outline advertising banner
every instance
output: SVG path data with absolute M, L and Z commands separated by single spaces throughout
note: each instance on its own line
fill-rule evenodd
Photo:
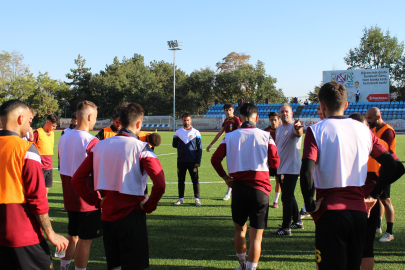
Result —
M 108 119 L 104 119 L 106 120 L 97 120 L 95 125 L 94 128 L 95 129 L 101 129 L 109 126 L 112 125 L 112 121 Z M 60 128 L 62 128 L 64 129 L 69 127 L 70 125 L 71 119 L 69 118 L 61 118 L 60 121 Z
M 351 70 L 345 70 L 323 71 L 323 83 L 336 82 L 344 85 L 347 90 L 347 98 L 348 102 L 356 102 L 356 94 L 359 98 L 358 102 L 384 102 L 389 101 L 389 68 L 384 68 L 382 69 Z

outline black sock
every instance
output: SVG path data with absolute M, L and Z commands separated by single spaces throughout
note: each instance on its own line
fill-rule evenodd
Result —
M 387 221 L 387 228 L 386 232 L 391 233 L 389 234 L 394 234 L 392 233 L 393 229 L 393 223 L 388 223 Z

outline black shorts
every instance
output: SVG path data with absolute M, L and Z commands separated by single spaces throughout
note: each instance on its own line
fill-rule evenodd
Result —
M 332 269 L 356 269 L 356 270 L 360 269 L 363 253 L 363 246 L 365 241 L 365 237 L 367 224 L 367 213 L 359 211 L 343 210 L 327 210 L 315 224 L 315 258 L 320 270 L 325 269 L 331 270 Z
M 232 191 L 232 203 L 231 205 L 233 222 L 243 227 L 249 217 L 250 223 L 250 227 L 257 229 L 265 229 L 267 226 L 268 213 L 269 205 L 269 196 L 262 191 L 255 189 L 244 184 L 238 181 L 234 181 Z
M 388 199 L 390 198 L 390 194 L 391 184 L 387 186 L 386 186 L 383 191 L 383 192 L 380 197 L 382 199 Z
M 21 247 L 10 247 L 0 246 L 0 269 L 9 270 L 15 270 L 44 269 L 53 269 L 52 256 L 51 258 L 50 250 L 46 241 L 44 240 L 38 244 L 29 246 Z
M 103 238 L 105 252 L 107 264 L 107 269 L 111 269 L 120 266 L 122 270 L 130 269 L 137 270 L 145 269 L 149 267 L 149 256 L 148 239 L 146 223 L 146 214 L 137 210 L 135 210 L 122 219 L 114 222 L 102 221 L 103 233 L 104 233 Z
M 270 176 L 277 176 L 277 169 L 270 168 Z
M 90 240 L 102 236 L 101 219 L 101 209 L 93 211 L 87 212 L 78 212 L 68 211 L 68 234 L 71 236 L 79 236 L 80 239 L 85 240 Z
M 53 171 L 51 170 L 46 170 L 42 169 L 43 174 L 45 181 L 45 185 L 47 188 L 51 188 L 53 183 Z

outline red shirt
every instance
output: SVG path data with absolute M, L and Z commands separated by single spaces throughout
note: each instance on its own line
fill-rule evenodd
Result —
M 78 212 L 88 212 L 97 210 L 98 208 L 92 205 L 89 205 L 86 201 L 82 199 L 73 187 L 71 181 L 72 181 L 72 177 L 64 175 L 61 175 L 62 184 L 63 190 L 64 206 L 67 211 Z M 86 152 L 89 154 L 91 150 L 99 141 L 97 138 L 94 138 L 89 144 L 86 149 Z M 89 174 L 87 176 L 90 180 L 93 177 Z M 96 191 L 95 195 L 100 196 Z M 91 189 L 91 186 L 87 188 Z M 94 193 L 94 188 L 93 191 Z
M 157 207 L 158 202 L 165 192 L 165 180 L 163 170 L 158 159 L 147 157 L 140 160 L 142 169 L 145 170 L 153 182 L 151 194 L 148 200 L 144 205 L 144 210 L 140 209 L 140 202 L 144 200 L 145 196 L 138 196 L 125 194 L 115 191 L 104 190 L 102 191 L 105 196 L 102 207 L 102 220 L 111 222 L 120 220 L 125 217 L 134 210 L 143 211 L 147 213 L 153 212 Z M 93 152 L 90 152 L 72 178 L 72 184 L 75 189 L 88 204 L 100 207 L 101 199 L 97 196 L 95 192 L 88 188 L 90 186 L 94 186 L 93 179 L 88 178 L 88 175 L 93 174 Z M 120 133 L 116 136 L 128 136 Z
M 275 138 L 276 134 L 275 133 L 276 129 L 272 129 L 271 126 L 268 127 L 263 130 L 266 131 L 270 132 L 270 134 L 274 141 L 275 141 Z
M 10 247 L 19 247 L 35 245 L 45 240 L 39 223 L 35 216 L 47 214 L 49 210 L 48 199 L 47 201 L 45 183 L 39 160 L 39 155 L 36 147 L 33 144 L 26 153 L 31 152 L 26 158 L 22 173 L 23 179 L 23 184 L 25 192 L 26 203 L 20 204 L 15 203 L 9 204 L 0 204 L 0 245 Z M 37 161 L 33 156 L 37 155 Z
M 269 195 L 272 187 L 270 183 L 269 175 L 269 171 L 239 171 L 241 172 L 232 173 L 229 175 L 237 181 L 243 182 L 246 185 L 252 187 L 265 193 Z M 212 165 L 220 177 L 227 175 L 222 165 L 222 161 L 226 155 L 226 143 L 221 143 L 213 155 L 211 159 Z M 278 155 L 277 148 L 274 144 L 268 144 L 268 158 L 269 164 L 274 170 L 280 165 L 280 160 Z
M 225 133 L 228 133 L 233 131 L 234 130 L 239 128 L 241 124 L 239 117 L 235 116 L 231 118 L 226 118 L 221 126 L 225 128 Z
M 316 200 L 324 198 L 318 211 L 311 215 L 316 223 L 327 210 L 350 210 L 366 212 L 366 206 L 364 200 L 365 196 L 364 187 L 347 186 L 349 187 L 322 189 L 316 188 Z M 306 132 L 304 143 L 304 147 L 302 159 L 310 159 L 316 162 L 319 154 L 318 147 L 311 129 L 309 127 Z M 384 146 L 380 143 L 371 130 L 373 147 L 370 155 L 372 158 L 376 158 L 387 151 Z

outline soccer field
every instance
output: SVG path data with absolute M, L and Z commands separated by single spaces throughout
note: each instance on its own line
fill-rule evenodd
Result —
M 208 153 L 205 149 L 217 133 L 202 133 L 202 140 L 204 148 L 202 162 L 199 172 L 202 207 L 195 207 L 191 181 L 188 174 L 186 178 L 185 204 L 180 206 L 172 205 L 178 199 L 177 184 L 176 149 L 171 146 L 173 132 L 161 132 L 162 140 L 162 145 L 154 149 L 164 169 L 166 184 L 166 191 L 159 203 L 157 210 L 147 217 L 150 259 L 150 269 L 171 269 L 175 270 L 198 269 L 236 269 L 237 264 L 233 240 L 234 233 L 230 207 L 231 201 L 226 202 L 221 200 L 226 191 L 227 187 L 223 180 L 217 175 L 210 162 L 211 156 L 215 149 Z M 269 208 L 268 228 L 264 232 L 262 247 L 262 253 L 258 269 L 315 269 L 314 242 L 314 222 L 310 219 L 304 219 L 305 230 L 293 230 L 293 235 L 289 237 L 272 236 L 270 232 L 277 230 L 282 221 L 282 205 L 279 200 L 280 209 Z M 377 239 L 383 235 L 377 235 L 375 243 L 376 264 L 374 269 L 405 269 L 405 200 L 402 195 L 405 194 L 404 176 L 392 185 L 391 196 L 396 214 L 393 232 L 396 240 L 386 243 L 379 243 Z M 55 232 L 67 236 L 67 213 L 63 211 L 63 201 L 61 180 L 57 168 L 53 173 L 53 186 L 49 191 L 50 217 L 54 218 L 52 224 Z M 102 237 L 93 241 L 88 269 L 106 269 Z M 404 148 L 405 144 L 405 135 L 397 135 L 397 154 L 401 160 L 405 160 Z M 53 159 L 54 168 L 57 167 L 57 146 L 61 132 L 55 130 L 55 153 Z M 295 196 L 301 209 L 303 202 L 298 182 Z M 54 258 L 54 269 L 59 269 L 59 259 Z M 274 189 L 270 194 L 270 203 L 274 197 Z M 382 228 L 385 233 L 386 225 L 384 218 Z M 276 182 L 272 181 L 273 189 Z M 218 147 L 219 141 L 213 147 Z M 54 246 L 50 249 L 54 253 Z M 74 269 L 73 264 L 69 269 Z

